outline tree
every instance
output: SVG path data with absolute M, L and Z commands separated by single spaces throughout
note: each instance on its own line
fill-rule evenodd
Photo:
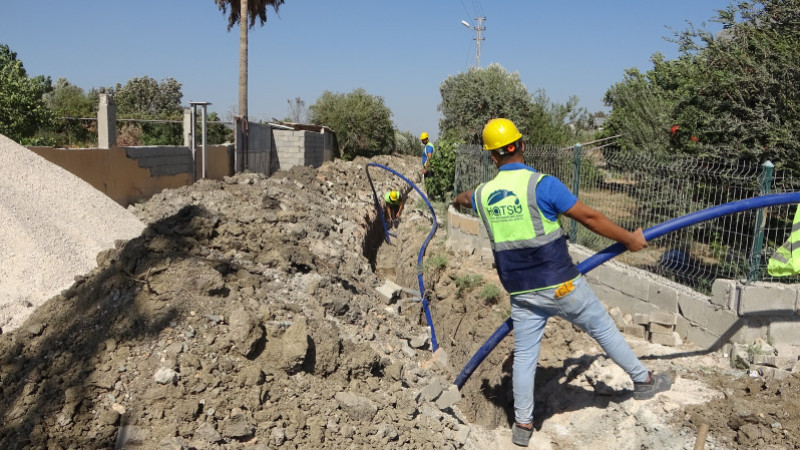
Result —
M 59 78 L 56 82 L 52 91 L 44 95 L 45 102 L 57 118 L 64 118 L 55 126 L 55 131 L 59 136 L 55 146 L 68 146 L 78 144 L 86 147 L 90 142 L 96 144 L 94 123 L 77 119 L 95 117 L 97 113 L 98 104 L 97 93 L 93 91 L 88 96 L 81 87 L 71 84 L 66 78 Z
M 518 72 L 508 73 L 501 65 L 494 63 L 484 68 L 471 68 L 465 73 L 460 73 L 449 77 L 441 83 L 440 88 L 442 99 L 438 109 L 442 114 L 439 124 L 441 132 L 452 132 L 454 137 L 470 144 L 477 144 L 481 142 L 482 129 L 491 118 L 500 117 L 508 118 L 520 127 L 521 132 L 526 136 L 525 119 L 532 110 L 531 96 L 521 81 Z
M 221 12 L 228 15 L 228 32 L 236 23 L 240 23 L 239 76 L 239 115 L 246 120 L 248 115 L 248 28 L 253 28 L 257 16 L 262 26 L 267 22 L 266 7 L 271 6 L 276 13 L 285 0 L 214 0 Z
M 764 0 L 760 1 L 738 1 L 719 11 L 713 21 L 723 24 L 723 30 L 715 36 L 694 26 L 675 34 L 674 40 L 682 54 L 678 59 L 667 61 L 658 53 L 653 56 L 654 69 L 642 74 L 634 69 L 627 71 L 625 80 L 612 87 L 606 95 L 606 103 L 613 107 L 606 132 L 625 135 L 622 140 L 632 149 L 669 155 L 680 153 L 701 156 L 712 156 L 760 162 L 770 159 L 778 166 L 800 171 L 800 108 L 800 45 L 800 1 Z
M 287 98 L 288 110 L 288 115 L 286 121 L 294 123 L 302 123 L 307 120 L 308 112 L 305 102 L 299 97 L 297 97 L 293 100 Z
M 394 153 L 412 155 L 420 155 L 422 150 L 419 139 L 415 134 L 408 130 L 404 131 L 395 130 L 395 148 Z
M 32 139 L 39 129 L 51 127 L 54 122 L 54 116 L 42 97 L 53 89 L 50 77 L 40 76 L 29 78 L 21 61 L 17 59 L 17 54 L 4 44 L 0 44 L 0 133 L 18 142 L 25 144 L 37 144 Z
M 181 84 L 172 78 L 168 78 L 160 83 L 152 78 L 146 76 L 131 79 L 123 86 L 118 83 L 115 88 L 105 90 L 113 95 L 117 106 L 117 113 L 119 118 L 138 119 L 182 120 L 183 114 Z M 181 123 L 138 123 L 132 126 L 141 130 L 141 135 L 127 129 L 127 134 L 133 137 L 126 143 L 130 145 L 142 144 L 147 145 L 181 145 L 183 140 Z
M 571 140 L 580 139 L 590 127 L 588 111 L 584 108 L 578 107 L 579 99 L 572 95 L 564 105 L 551 102 L 544 90 L 540 89 L 535 92 L 530 111 L 523 123 L 523 127 L 528 133 L 524 134 L 527 145 L 560 145 L 567 144 Z
M 369 157 L 380 154 L 389 154 L 395 147 L 395 131 L 392 122 L 392 112 L 385 104 L 382 97 L 370 95 L 362 87 L 350 93 L 344 94 L 325 91 L 310 108 L 310 121 L 315 124 L 328 126 L 335 131 L 341 155 L 345 159 L 351 159 L 357 156 Z
M 604 96 L 604 103 L 613 108 L 606 125 L 605 135 L 621 135 L 617 142 L 623 149 L 639 151 L 655 154 L 663 153 L 667 148 L 670 136 L 669 131 L 673 123 L 672 114 L 674 102 L 668 93 L 644 74 L 634 68 L 625 71 L 625 78 L 611 87 Z
M 160 83 L 154 79 L 146 76 L 140 78 L 134 77 L 123 85 L 119 84 L 112 90 L 117 108 L 117 112 L 121 117 L 147 119 L 181 119 L 183 108 L 181 104 L 182 94 L 181 89 L 183 85 L 172 78 L 168 78 Z

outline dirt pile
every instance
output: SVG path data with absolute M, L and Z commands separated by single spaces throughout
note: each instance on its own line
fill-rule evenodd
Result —
M 483 363 L 459 394 L 449 385 L 466 361 L 508 315 L 508 298 L 483 287 L 496 281 L 490 267 L 473 256 L 457 255 L 447 248 L 441 228 L 430 244 L 422 268 L 416 265 L 419 249 L 431 226 L 429 210 L 416 194 L 410 194 L 393 243 L 385 245 L 364 168 L 368 160 L 334 161 L 316 169 L 299 167 L 267 177 L 244 173 L 221 182 L 201 181 L 190 187 L 167 191 L 130 210 L 148 224 L 142 235 L 98 255 L 98 267 L 42 306 L 14 332 L 0 335 L 0 447 L 5 448 L 433 448 L 510 448 L 510 339 L 506 339 Z M 671 369 L 679 375 L 673 390 L 647 402 L 635 402 L 626 391 L 630 382 L 588 337 L 563 321 L 554 320 L 547 327 L 537 379 L 536 427 L 532 448 L 692 448 L 700 420 L 713 421 L 707 448 L 748 448 L 761 443 L 789 449 L 800 445 L 797 378 L 777 382 L 762 380 L 757 395 L 725 358 L 685 348 L 673 349 L 630 338 L 636 352 L 657 370 Z M 432 354 L 416 288 L 421 268 L 442 353 Z M 416 180 L 417 158 L 381 157 L 373 159 Z M 371 170 L 379 194 L 399 185 L 387 171 Z M 403 288 L 386 289 L 388 279 Z
M 164 192 L 136 210 L 150 224 L 141 236 L 99 256 L 99 266 L 35 312 L 17 331 L 0 336 L 0 416 L 0 447 L 11 448 L 195 447 L 205 448 L 248 443 L 264 448 L 398 446 L 438 448 L 455 447 L 465 442 L 470 428 L 430 402 L 442 392 L 427 387 L 433 373 L 417 364 L 427 355 L 411 348 L 407 338 L 425 333 L 386 313 L 369 260 L 363 256 L 375 215 L 363 161 L 331 163 L 319 170 L 298 168 L 266 178 L 256 175 L 241 175 L 222 182 L 199 182 L 194 187 Z M 410 174 L 411 159 L 384 158 L 382 162 Z M 377 187 L 382 191 L 389 186 L 387 176 L 376 174 Z

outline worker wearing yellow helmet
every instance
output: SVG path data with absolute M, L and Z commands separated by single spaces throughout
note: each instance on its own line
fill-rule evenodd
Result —
M 401 194 L 396 190 L 392 190 L 384 194 L 384 209 L 385 219 L 392 225 L 396 227 L 399 223 L 399 217 L 403 209 L 404 205 Z
M 421 141 L 424 147 L 423 149 L 422 156 L 423 176 L 426 177 L 430 176 L 429 169 L 430 161 L 433 156 L 434 152 L 434 145 L 429 142 L 429 137 L 427 132 L 422 132 L 420 136 Z
M 482 131 L 483 149 L 489 152 L 498 170 L 497 176 L 473 190 L 459 193 L 451 204 L 456 208 L 469 207 L 476 211 L 487 231 L 500 281 L 511 296 L 511 315 L 514 333 L 514 353 L 512 375 L 515 421 L 512 431 L 512 443 L 527 447 L 532 433 L 535 376 L 544 328 L 549 317 L 559 316 L 580 327 L 598 342 L 611 359 L 627 372 L 634 383 L 633 398 L 646 399 L 670 388 L 673 377 L 648 371 L 635 355 L 617 328 L 615 323 L 579 272 L 568 252 L 566 237 L 559 224 L 559 216 L 563 214 L 598 234 L 621 243 L 630 251 L 637 251 L 647 246 L 641 227 L 632 232 L 622 228 L 602 214 L 579 201 L 557 177 L 542 174 L 524 163 L 524 146 L 523 136 L 512 121 L 502 118 L 489 120 Z

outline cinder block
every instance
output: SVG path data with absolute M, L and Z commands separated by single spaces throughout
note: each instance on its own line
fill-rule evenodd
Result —
M 777 367 L 777 360 L 775 355 L 769 355 L 757 354 L 753 356 L 753 364 L 768 366 L 773 367 Z
M 713 314 L 707 325 L 708 330 L 712 333 L 719 336 L 730 336 L 731 339 L 746 325 L 746 321 L 741 318 L 735 313 L 725 310 L 716 310 Z
M 644 325 L 641 325 L 632 323 L 627 325 L 622 329 L 625 334 L 637 337 L 644 339 L 646 338 L 646 331 Z
M 735 311 L 738 311 L 738 298 L 737 283 L 735 280 L 719 279 L 716 278 L 712 286 L 712 296 L 709 298 L 711 303 L 718 306 Z
M 798 290 L 794 287 L 788 287 L 775 283 L 756 283 L 742 287 L 739 305 L 739 315 L 755 315 L 759 314 L 776 315 L 794 315 L 797 310 L 797 304 Z
M 650 334 L 650 342 L 657 344 L 666 346 L 675 347 L 682 345 L 682 341 L 678 333 L 674 332 L 668 335 L 662 334 Z
M 729 340 L 737 342 L 751 343 L 758 339 L 762 339 L 766 340 L 768 333 L 768 326 L 750 318 L 739 318 L 743 320 L 737 324 L 738 328 Z
M 684 293 L 679 293 L 678 298 L 678 302 L 681 315 L 693 323 L 704 327 L 708 325 L 715 313 L 715 310 L 707 299 L 691 296 Z
M 650 324 L 658 324 L 672 326 L 676 325 L 677 318 L 677 314 L 671 314 L 658 311 L 650 315 Z
M 477 236 L 479 232 L 479 224 L 477 219 L 470 220 L 473 218 L 465 218 L 461 223 L 461 229 L 466 232 L 474 236 Z
M 701 348 L 712 350 L 715 350 L 726 342 L 720 342 L 719 336 L 714 335 L 704 328 L 693 325 L 692 324 L 687 330 L 687 334 L 686 341 L 690 342 Z
M 609 266 L 605 265 L 600 265 L 602 266 L 597 267 L 585 275 L 587 279 L 591 282 L 598 284 L 602 284 L 608 286 L 613 287 L 609 281 L 613 273 L 617 272 Z
M 633 323 L 640 325 L 649 325 L 650 321 L 650 315 L 648 314 L 638 314 L 638 313 L 633 315 Z
M 651 305 L 647 303 L 611 288 L 602 284 L 593 284 L 590 280 L 590 284 L 598 297 L 605 306 L 609 308 L 614 307 L 620 308 L 624 313 L 631 314 L 641 313 L 642 314 L 648 314 L 655 312 L 655 308 Z
M 606 284 L 624 293 L 636 298 L 647 301 L 649 294 L 650 284 L 649 280 L 645 279 L 630 271 L 626 270 L 612 270 L 609 280 Z
M 691 323 L 685 318 L 681 316 L 677 316 L 675 330 L 683 340 L 687 340 L 688 330 L 690 326 L 691 328 Z
M 674 288 L 660 285 L 656 283 L 651 282 L 649 286 L 648 296 L 647 298 L 649 302 L 663 311 L 668 313 L 675 314 L 679 313 L 677 299 L 678 293 Z
M 769 324 L 769 335 L 776 344 L 785 344 L 798 345 L 800 342 L 800 317 L 796 317 L 794 320 L 788 321 L 773 322 Z
M 648 327 L 649 331 L 654 334 L 671 335 L 675 331 L 675 327 L 670 325 L 664 325 L 657 323 L 650 323 Z

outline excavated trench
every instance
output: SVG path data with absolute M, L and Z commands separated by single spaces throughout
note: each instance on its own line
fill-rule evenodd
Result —
M 445 379 L 452 381 L 483 342 L 506 317 L 502 306 L 477 299 L 478 287 L 469 290 L 459 289 L 456 282 L 470 276 L 479 276 L 481 268 L 472 269 L 470 261 L 461 261 L 445 249 L 446 229 L 439 228 L 426 249 L 423 259 L 423 281 L 439 346 L 447 353 L 449 361 L 448 371 L 442 374 Z M 382 279 L 391 281 L 403 288 L 403 294 L 386 308 L 406 317 L 422 329 L 428 326 L 421 304 L 411 292 L 419 292 L 417 260 L 422 246 L 431 228 L 431 213 L 414 192 L 407 201 L 398 227 L 391 230 L 396 235 L 387 243 L 380 218 L 374 221 L 368 231 L 364 249 L 376 275 Z M 506 339 L 482 364 L 461 391 L 462 399 L 457 405 L 473 422 L 490 428 L 511 423 L 513 417 L 510 378 L 510 339 Z M 419 355 L 420 362 L 430 358 L 431 345 L 429 340 L 424 353 Z

